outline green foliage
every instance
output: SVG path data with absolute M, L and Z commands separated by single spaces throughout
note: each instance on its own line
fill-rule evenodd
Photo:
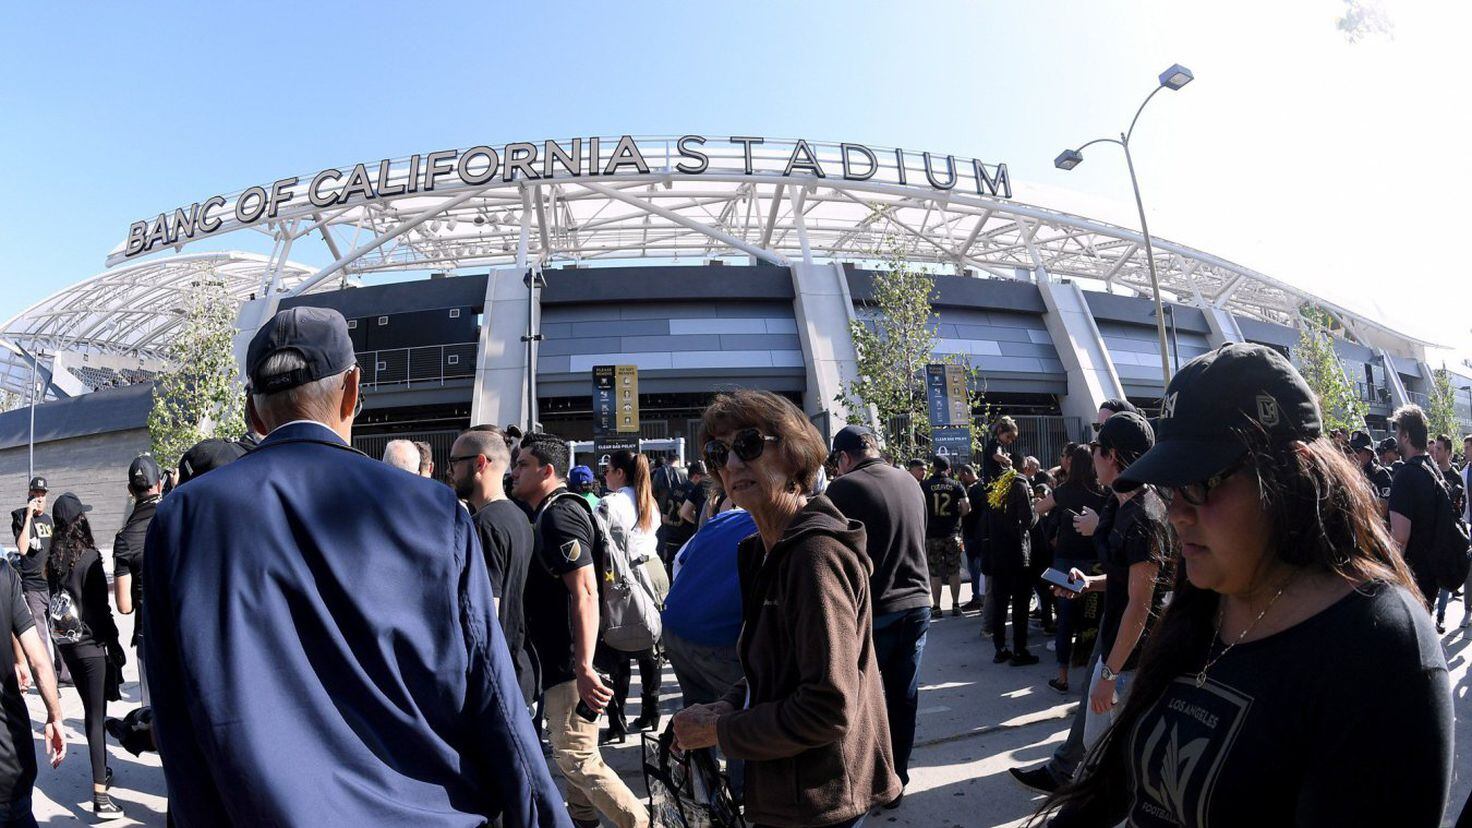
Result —
M 933 356 L 938 316 L 931 305 L 936 294 L 933 275 L 911 266 L 898 244 L 890 239 L 877 256 L 884 263 L 875 277 L 873 299 L 860 308 L 859 317 L 851 323 L 851 334 L 857 351 L 857 378 L 849 382 L 835 401 L 848 407 L 850 423 L 870 423 L 870 412 L 877 416 L 883 449 L 891 458 L 901 461 L 930 454 L 931 438 L 924 377 L 926 364 L 937 361 Z M 963 356 L 948 355 L 938 361 L 961 366 L 966 370 L 972 411 L 981 408 L 983 424 L 988 418 L 980 371 Z M 984 430 L 973 423 L 973 454 L 978 453 Z
M 1443 433 L 1452 439 L 1454 450 L 1460 449 L 1460 431 L 1455 408 L 1454 391 L 1450 372 L 1444 367 L 1433 371 L 1433 380 L 1431 392 L 1428 396 L 1428 410 L 1426 411 L 1431 439 Z
M 213 437 L 233 439 L 244 433 L 244 397 L 233 352 L 236 309 L 223 281 L 205 276 L 193 285 L 179 331 L 165 351 L 170 368 L 157 379 L 153 395 L 153 406 L 148 419 L 152 453 L 165 468 L 176 465 L 183 452 L 201 440 Z
M 1299 341 L 1294 353 L 1298 368 L 1309 386 L 1318 397 L 1326 431 L 1336 428 L 1359 429 L 1364 427 L 1364 417 L 1369 407 L 1358 395 L 1355 387 L 1349 380 L 1334 348 L 1333 338 L 1330 328 L 1334 320 L 1330 314 L 1312 305 L 1305 305 L 1300 310 Z

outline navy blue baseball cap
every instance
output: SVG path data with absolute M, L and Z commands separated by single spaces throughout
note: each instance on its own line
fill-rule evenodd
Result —
M 1315 394 L 1288 359 L 1272 348 L 1250 343 L 1228 343 L 1191 361 L 1177 372 L 1165 390 L 1154 446 L 1122 472 L 1112 487 L 1122 493 L 1142 485 L 1181 486 L 1202 482 L 1230 467 L 1248 452 L 1247 433 L 1262 432 L 1272 444 L 1315 439 L 1322 435 L 1322 419 Z
M 247 371 L 251 393 L 268 394 L 288 390 L 300 385 L 344 372 L 357 363 L 345 318 L 335 309 L 310 307 L 294 307 L 279 312 L 254 335 L 247 351 Z M 302 367 L 286 373 L 265 377 L 260 372 L 269 358 L 283 351 L 294 351 L 307 363 Z

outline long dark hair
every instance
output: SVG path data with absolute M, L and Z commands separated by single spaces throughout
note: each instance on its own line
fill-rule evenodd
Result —
M 1371 582 L 1400 586 L 1418 595 L 1411 574 L 1379 517 L 1363 475 L 1328 438 L 1273 444 L 1262 431 L 1242 435 L 1247 464 L 1242 473 L 1255 475 L 1270 528 L 1267 554 L 1292 566 L 1333 573 L 1355 585 Z M 1199 669 L 1214 637 L 1219 593 L 1194 587 L 1182 576 L 1169 606 L 1147 640 L 1130 692 L 1112 726 L 1089 754 L 1080 780 L 1049 797 L 1030 824 L 1066 806 L 1086 824 L 1113 824 L 1124 819 L 1131 800 L 1128 739 L 1139 719 L 1155 704 L 1175 678 Z
M 652 528 L 654 516 L 658 511 L 658 504 L 652 492 L 652 479 L 648 459 L 645 455 L 627 450 L 616 450 L 609 456 L 609 467 L 624 473 L 626 484 L 633 489 L 637 526 L 642 531 L 648 532 Z
M 63 527 L 52 540 L 46 563 L 46 571 L 49 583 L 58 582 L 68 576 L 84 551 L 96 547 L 88 519 L 82 515 Z
M 1069 463 L 1069 469 L 1066 480 L 1058 486 L 1080 486 L 1091 493 L 1100 494 L 1104 493 L 1098 482 L 1097 473 L 1093 463 L 1092 451 L 1088 445 L 1074 445 L 1068 453 Z

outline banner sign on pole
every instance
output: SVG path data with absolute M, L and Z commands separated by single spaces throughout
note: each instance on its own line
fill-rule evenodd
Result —
M 637 365 L 620 365 L 615 367 L 617 414 L 617 432 L 637 434 L 640 432 Z
M 616 451 L 625 450 L 636 453 L 639 451 L 639 437 L 635 435 L 625 435 L 612 434 L 605 436 L 597 436 L 594 440 L 594 452 L 596 456 L 595 462 L 601 465 L 605 462 L 606 457 Z
M 614 431 L 616 422 L 615 417 L 615 379 L 614 372 L 615 366 L 607 365 L 603 366 L 594 366 L 592 370 L 593 382 L 593 400 L 594 430 L 596 436 Z
M 929 421 L 931 426 L 962 425 L 970 424 L 971 418 L 968 380 L 964 368 L 958 365 L 928 364 L 926 368 L 926 381 Z

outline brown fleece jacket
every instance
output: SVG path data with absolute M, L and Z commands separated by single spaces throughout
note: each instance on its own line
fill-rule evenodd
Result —
M 738 710 L 717 720 L 718 746 L 731 758 L 746 760 L 745 805 L 748 822 L 778 826 L 826 825 L 851 819 L 895 798 L 902 788 L 894 770 L 887 716 L 871 633 L 870 560 L 866 554 L 863 524 L 845 518 L 825 496 L 812 498 L 768 553 L 757 535 L 742 541 L 738 554 L 743 600 L 743 626 L 738 647 L 745 678 L 725 698 Z

